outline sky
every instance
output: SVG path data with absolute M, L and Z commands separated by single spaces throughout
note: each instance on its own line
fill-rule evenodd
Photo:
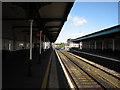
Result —
M 118 2 L 75 2 L 68 16 L 67 20 L 64 24 L 60 33 L 55 43 L 64 43 L 70 38 L 74 39 L 91 33 L 105 29 L 113 26 L 118 25 Z

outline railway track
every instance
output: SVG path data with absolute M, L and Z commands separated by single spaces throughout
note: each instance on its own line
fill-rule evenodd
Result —
M 61 50 L 56 50 L 56 52 L 61 60 L 67 71 L 69 77 L 72 83 L 74 88 L 77 89 L 83 89 L 88 88 L 97 89 L 95 88 L 104 89 L 102 90 L 107 89 L 111 89 L 120 88 L 120 74 L 114 71 L 110 70 L 109 69 L 94 63 L 94 62 L 89 61 L 83 58 L 77 56 L 71 53 Z
M 88 60 L 93 62 L 98 63 L 98 64 L 108 68 L 117 72 L 120 73 L 120 68 L 118 68 L 120 65 L 120 60 L 118 59 L 107 57 L 95 54 L 93 54 L 86 52 L 75 50 L 71 50 L 70 52 L 81 57 L 88 59 Z

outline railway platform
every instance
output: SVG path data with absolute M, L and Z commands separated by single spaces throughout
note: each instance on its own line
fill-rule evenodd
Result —
M 69 88 L 66 77 L 65 76 L 62 68 L 59 61 L 57 56 L 55 52 L 55 51 L 54 49 L 51 53 L 51 54 L 47 68 L 45 74 L 42 84 L 41 88 L 54 89 L 59 89 L 57 88 L 64 89 L 69 89 Z
M 11 52 L 4 51 L 3 54 L 5 58 L 2 59 L 4 59 L 3 66 L 3 90 L 16 89 L 32 89 L 36 90 L 45 89 L 68 89 L 68 90 L 72 88 L 79 89 L 89 88 L 93 89 L 97 88 L 108 89 L 113 89 L 117 87 L 120 87 L 119 84 L 120 80 L 119 82 L 120 76 L 119 78 L 119 73 L 116 72 L 100 65 L 90 61 L 84 58 L 77 56 L 76 55 L 71 53 L 64 50 L 55 50 L 52 48 L 46 50 L 42 50 L 41 59 L 39 57 L 39 50 L 35 49 L 33 49 L 33 58 L 31 68 L 31 76 L 28 76 L 28 71 L 29 61 L 28 63 L 29 51 L 27 50 L 22 50 L 15 52 Z M 42 63 L 39 63 L 39 59 L 40 61 Z
M 0 45 L 2 48 L 1 47 L 2 53 L 2 89 L 8 89 L 6 90 L 19 88 L 22 89 L 31 89 L 36 90 L 34 89 L 39 89 L 43 86 L 45 86 L 45 88 L 50 88 L 48 87 L 54 88 L 63 87 L 67 84 L 61 85 L 61 83 L 62 79 L 58 80 L 59 82 L 58 84 L 56 83 L 58 87 L 51 87 L 52 83 L 53 76 L 50 75 L 58 74 L 57 75 L 55 79 L 55 80 L 60 77 L 62 78 L 63 77 L 64 78 L 61 67 L 60 68 L 59 63 L 56 58 L 54 54 L 54 52 L 51 48 L 54 43 L 56 40 L 64 24 L 64 23 L 67 19 L 69 13 L 74 3 L 75 2 L 61 2 L 63 3 L 55 2 L 21 2 L 17 3 L 13 2 L 3 2 L 1 8 L 2 6 L 2 11 L 4 11 L 1 18 L 3 23 L 2 26 L 2 34 L 1 39 L 2 45 Z M 43 85 L 43 82 L 49 82 L 46 79 L 50 81 L 49 83 L 44 83 Z M 46 74 L 46 72 L 51 73 L 47 75 Z M 41 49 L 46 49 L 45 51 Z M 49 62 L 51 59 L 51 63 Z M 56 62 L 56 66 L 54 65 Z M 45 78 L 46 75 L 47 78 Z M 56 70 L 55 72 L 53 71 Z
M 120 68 L 119 70 L 120 62 L 120 25 L 118 25 L 96 32 L 74 39 L 68 39 L 66 45 L 67 49 L 68 48 L 76 47 L 83 50 L 77 50 L 69 51 L 68 52 L 60 48 L 56 47 L 55 41 L 56 41 L 61 31 L 63 26 L 67 20 L 70 12 L 74 4 L 74 0 L 71 2 L 18 2 L 20 3 L 14 2 L 3 2 L 2 5 L 2 34 L 1 38 L 2 42 L 1 48 L 2 52 L 2 90 L 11 90 L 26 89 L 30 90 L 30 89 L 34 90 L 47 89 L 73 89 L 77 90 L 82 89 L 100 89 L 104 90 L 109 89 L 120 89 Z M 56 50 L 53 48 L 59 48 Z
M 49 49 L 44 51 L 43 52 L 41 56 L 41 63 L 39 63 L 39 57 L 38 50 L 33 50 L 33 58 L 32 62 L 31 71 L 32 75 L 30 76 L 28 76 L 28 65 L 29 51 L 27 50 L 22 50 L 15 52 L 13 52 L 3 51 L 4 58 L 3 67 L 3 86 L 2 85 L 3 90 L 16 89 L 33 89 L 52 88 L 54 89 L 59 88 L 69 88 L 67 82 L 66 78 L 65 77 L 62 69 L 56 55 L 54 50 L 53 49 Z
M 49 57 L 51 53 L 51 50 L 46 50 L 43 54 L 42 52 L 41 58 L 41 62 L 39 65 L 39 54 L 37 54 L 37 51 L 33 50 L 33 57 L 31 69 L 32 75 L 30 76 L 28 76 L 28 68 L 29 52 L 27 50 L 23 50 L 21 51 L 22 50 L 15 52 L 7 52 L 6 50 L 6 55 L 3 57 L 6 57 L 4 61 L 2 67 L 3 65 L 3 90 L 7 88 L 9 89 L 13 88 L 11 89 L 18 88 L 40 88 L 41 83 L 45 73 L 46 67 L 48 63 Z

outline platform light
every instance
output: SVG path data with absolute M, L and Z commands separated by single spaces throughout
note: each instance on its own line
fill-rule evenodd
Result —
M 23 46 L 24 44 L 23 43 L 19 43 L 19 46 Z
M 9 50 L 11 50 L 11 43 L 9 43 Z

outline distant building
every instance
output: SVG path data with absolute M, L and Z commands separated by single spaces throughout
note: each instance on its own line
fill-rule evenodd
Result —
M 67 50 L 71 48 L 78 48 L 82 49 L 82 43 L 74 43 L 70 41 L 74 39 L 69 39 L 68 39 L 66 44 L 65 42 L 65 50 Z

